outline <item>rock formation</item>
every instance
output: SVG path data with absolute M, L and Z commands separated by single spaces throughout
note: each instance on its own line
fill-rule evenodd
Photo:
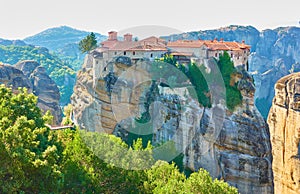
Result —
M 185 154 L 186 166 L 194 170 L 201 168 L 207 169 L 213 177 L 224 179 L 225 181 L 238 188 L 240 193 L 273 193 L 273 188 L 272 181 L 273 177 L 271 168 L 272 164 L 271 147 L 269 137 L 268 127 L 254 104 L 254 93 L 255 91 L 252 78 L 245 71 L 239 71 L 242 76 L 238 83 L 243 96 L 243 104 L 233 112 L 229 112 L 225 106 L 216 106 L 212 108 L 205 108 L 200 119 L 200 124 L 196 129 L 196 134 L 192 140 L 192 144 L 187 149 Z M 220 113 L 222 110 L 227 114 L 222 118 Z M 221 119 L 223 123 L 218 123 Z
M 13 88 L 15 91 L 19 87 L 24 87 L 28 88 L 29 92 L 33 92 L 38 98 L 38 106 L 44 113 L 49 109 L 54 117 L 54 124 L 60 124 L 62 117 L 62 113 L 61 109 L 59 105 L 59 101 L 60 97 L 58 88 L 54 82 L 46 73 L 45 69 L 38 64 L 37 62 L 33 61 L 22 61 L 14 66 L 8 65 L 0 65 L 0 83 Z
M 222 179 L 237 187 L 240 193 L 273 193 L 272 157 L 269 133 L 267 125 L 254 105 L 254 89 L 252 77 L 245 70 L 239 69 L 237 84 L 243 96 L 243 104 L 233 112 L 228 110 L 223 99 L 214 99 L 211 108 L 203 108 L 190 94 L 190 90 L 184 87 L 170 89 L 167 85 L 149 81 L 147 72 L 143 66 L 144 62 L 122 64 L 119 58 L 109 63 L 111 72 L 104 77 L 95 80 L 93 75 L 97 74 L 93 65 L 93 54 L 88 54 L 82 69 L 78 74 L 77 80 L 71 100 L 73 106 L 74 120 L 81 128 L 91 131 L 105 132 L 119 136 L 126 140 L 132 132 L 145 135 L 152 133 L 152 143 L 159 146 L 161 142 L 173 141 L 177 150 L 181 151 L 184 155 L 184 165 L 192 170 L 203 168 L 207 169 L 213 177 Z M 154 151 L 155 158 L 172 159 L 176 156 L 158 149 Z M 218 85 L 212 85 L 211 92 L 217 96 L 221 91 Z M 215 64 L 212 60 L 207 62 L 207 68 L 213 69 Z M 144 122 L 150 123 L 150 131 L 148 125 Z
M 0 84 L 4 84 L 7 86 L 11 87 L 16 90 L 19 87 L 25 87 L 30 90 L 28 91 L 31 92 L 32 92 L 32 85 L 31 83 L 21 70 L 19 70 L 14 67 L 10 65 L 6 65 L 0 64 Z
M 300 193 L 300 128 L 300 73 L 294 73 L 280 79 L 275 86 L 275 95 L 271 109 L 268 118 L 268 122 L 270 130 L 273 158 L 274 187 L 275 194 L 296 194 Z

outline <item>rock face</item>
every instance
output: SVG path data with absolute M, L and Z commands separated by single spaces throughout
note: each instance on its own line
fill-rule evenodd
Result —
M 28 91 L 31 92 L 32 90 L 32 85 L 30 81 L 28 79 L 23 73 L 22 71 L 17 69 L 10 65 L 6 65 L 0 64 L 0 82 L 1 84 L 5 84 L 6 86 L 10 86 L 14 89 L 16 89 L 19 87 L 25 87 L 30 90 Z
M 254 94 L 255 90 L 252 77 L 243 70 L 239 68 L 239 78 L 237 83 L 243 97 L 243 103 L 234 112 L 230 112 L 226 107 L 224 100 L 218 98 L 214 100 L 211 108 L 203 108 L 197 101 L 190 97 L 189 90 L 185 87 L 171 89 L 165 85 L 149 81 L 143 64 L 122 64 L 117 59 L 111 63 L 113 71 L 109 73 L 103 78 L 93 79 L 94 72 L 92 55 L 87 55 L 83 68 L 78 74 L 77 80 L 71 100 L 73 106 L 74 120 L 80 127 L 90 131 L 104 132 L 117 135 L 127 141 L 130 135 L 129 130 L 137 130 L 144 135 L 149 134 L 148 126 L 144 124 L 146 120 L 150 125 L 150 132 L 154 135 L 151 137 L 153 145 L 159 145 L 163 142 L 173 141 L 176 148 L 184 154 L 183 164 L 192 170 L 203 168 L 207 169 L 213 177 L 222 179 L 237 187 L 240 193 L 273 193 L 273 181 L 271 147 L 268 127 L 254 104 Z M 153 151 L 156 158 L 173 159 L 170 153 Z M 213 94 L 220 92 L 218 85 L 214 85 Z M 209 60 L 206 64 L 208 68 L 213 69 Z M 125 78 L 133 78 L 133 80 L 124 79 L 124 72 L 126 72 Z
M 223 38 L 226 41 L 240 41 L 244 40 L 247 44 L 251 45 L 251 54 L 249 58 L 249 72 L 254 75 L 256 89 L 255 98 L 255 104 L 265 119 L 267 118 L 269 110 L 272 104 L 272 100 L 274 96 L 274 85 L 280 78 L 293 72 L 300 72 L 300 28 L 294 27 L 283 27 L 272 30 L 268 29 L 261 32 L 251 26 L 239 26 L 234 25 L 214 30 L 198 31 L 163 37 L 167 40 L 188 39 L 195 39 L 212 40 L 215 38 L 219 39 Z
M 221 104 L 215 105 L 211 108 L 204 108 L 201 115 L 196 115 L 199 119 L 199 125 L 193 130 L 196 130 L 191 144 L 186 148 L 185 159 L 186 166 L 194 170 L 201 168 L 207 169 L 213 177 L 222 179 L 238 188 L 240 193 L 273 193 L 272 157 L 269 132 L 268 127 L 254 104 L 254 93 L 255 91 L 252 78 L 245 71 L 240 70 L 241 79 L 238 82 L 238 87 L 241 91 L 243 98 L 243 104 L 230 113 L 225 106 Z M 223 116 L 221 112 L 225 113 Z
M 268 122 L 270 129 L 272 147 L 273 157 L 274 186 L 275 194 L 296 194 L 300 193 L 300 121 L 300 73 L 294 73 L 280 79 L 275 86 L 275 95 L 271 109 L 268 118 Z
M 46 73 L 45 69 L 38 64 L 37 62 L 33 61 L 22 61 L 14 66 L 8 65 L 0 65 L 0 83 L 11 87 L 16 90 L 19 87 L 25 87 L 29 89 L 29 92 L 33 92 L 38 98 L 38 106 L 41 110 L 45 112 L 49 109 L 54 117 L 54 124 L 60 124 L 62 117 L 62 113 L 61 109 L 59 105 L 59 101 L 60 97 L 58 88 L 54 82 Z

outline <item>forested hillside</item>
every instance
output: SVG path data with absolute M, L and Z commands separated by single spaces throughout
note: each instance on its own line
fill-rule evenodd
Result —
M 78 47 L 78 43 L 90 33 L 90 32 L 79 30 L 66 26 L 62 26 L 60 27 L 50 28 L 35 35 L 30 37 L 25 38 L 24 41 L 29 44 L 40 46 L 48 48 L 49 50 L 57 55 L 63 60 L 69 63 L 73 69 L 77 71 L 81 68 L 85 54 L 81 53 Z M 103 41 L 107 37 L 98 33 L 95 33 L 98 43 Z
M 0 43 L 0 62 L 9 64 L 13 65 L 23 60 L 32 60 L 36 61 L 42 65 L 46 69 L 47 73 L 55 82 L 58 86 L 60 91 L 61 97 L 60 103 L 63 105 L 69 103 L 71 94 L 72 94 L 75 81 L 76 73 L 71 66 L 62 60 L 58 57 L 50 53 L 48 49 L 42 47 L 38 47 L 29 45 L 21 46 L 13 44 L 1 45 Z

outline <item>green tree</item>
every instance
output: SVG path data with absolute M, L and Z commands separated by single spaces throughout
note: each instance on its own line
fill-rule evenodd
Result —
M 2 84 L 0 87 L 0 155 L 1 159 L 0 164 L 0 193 L 13 193 L 17 192 L 34 193 L 42 193 L 57 192 L 60 187 L 62 179 L 62 175 L 60 171 L 58 162 L 61 155 L 60 143 L 57 143 L 55 135 L 50 132 L 49 128 L 45 127 L 41 112 L 37 106 L 37 98 L 32 94 L 28 94 L 26 89 L 22 89 L 12 92 L 12 90 L 7 88 Z
M 207 171 L 203 169 L 199 169 L 199 171 L 197 172 L 192 173 L 190 177 L 186 180 L 184 186 L 184 190 L 188 193 L 192 193 L 211 194 L 236 194 L 238 193 L 237 189 L 229 185 L 223 181 L 216 180 L 218 179 L 212 180 L 212 179 Z
M 97 42 L 95 34 L 92 31 L 90 34 L 79 42 L 79 47 L 82 53 L 88 52 L 97 47 Z
M 233 63 L 228 53 L 227 52 L 223 52 L 225 53 L 219 57 L 218 64 L 219 67 L 223 78 L 226 89 L 226 103 L 229 110 L 233 111 L 235 107 L 241 104 L 242 102 L 242 96 L 240 91 L 238 90 L 237 85 L 238 84 L 234 83 L 233 77 L 237 72 L 236 68 L 235 68 Z
M 156 162 L 156 163 L 151 169 L 147 170 L 146 175 L 147 173 L 147 181 L 144 182 L 145 191 L 148 193 L 183 193 L 184 184 L 185 178 L 184 174 L 180 173 L 178 169 L 175 165 L 174 163 L 170 164 L 164 161 L 159 161 Z
M 62 125 L 72 125 L 73 123 L 72 119 L 71 121 L 72 110 L 72 106 L 73 105 L 69 104 L 68 105 L 64 107 L 64 117 L 62 121 Z

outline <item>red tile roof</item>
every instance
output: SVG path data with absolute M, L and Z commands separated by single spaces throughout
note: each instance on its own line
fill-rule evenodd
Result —
M 184 48 L 198 48 L 204 45 L 209 49 L 212 50 L 235 50 L 250 49 L 250 46 L 243 43 L 233 42 L 229 42 L 213 40 L 214 41 L 202 40 L 177 40 L 179 41 L 169 42 L 168 42 L 167 46 L 173 48 L 171 47 Z
M 101 43 L 102 47 L 105 47 L 109 49 L 110 50 L 120 51 L 131 50 L 150 50 L 163 51 L 167 51 L 166 44 L 164 40 L 154 37 L 150 37 L 139 41 L 118 41 L 116 40 L 112 41 L 108 40 Z
M 195 48 L 201 47 L 204 43 L 204 41 L 198 40 L 179 40 L 172 42 L 168 42 L 167 46 L 170 47 L 180 47 Z

